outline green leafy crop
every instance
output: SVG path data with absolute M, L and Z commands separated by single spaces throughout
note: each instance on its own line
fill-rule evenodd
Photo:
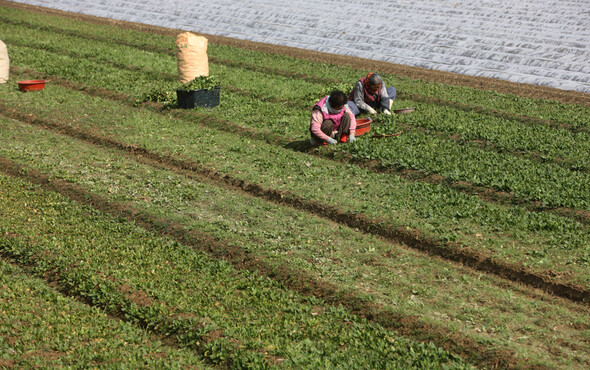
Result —
M 183 84 L 179 89 L 190 91 L 195 90 L 200 90 L 204 89 L 206 90 L 210 90 L 220 85 L 216 78 L 213 76 L 198 76 L 192 80 L 187 83 Z

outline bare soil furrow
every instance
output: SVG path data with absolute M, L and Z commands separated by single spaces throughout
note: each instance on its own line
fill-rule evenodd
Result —
M 551 294 L 569 299 L 576 302 L 590 303 L 590 292 L 584 287 L 563 283 L 555 279 L 550 272 L 534 272 L 520 264 L 503 261 L 490 254 L 474 251 L 469 246 L 424 236 L 420 230 L 391 226 L 386 219 L 375 219 L 359 213 L 350 213 L 332 205 L 302 198 L 289 192 L 266 188 L 258 184 L 247 182 L 202 166 L 190 160 L 176 156 L 175 157 L 156 153 L 135 144 L 125 143 L 113 138 L 43 119 L 30 114 L 23 113 L 0 104 L 0 114 L 33 125 L 59 132 L 69 136 L 92 144 L 121 150 L 135 156 L 153 161 L 155 165 L 164 164 L 178 171 L 190 171 L 223 185 L 228 185 L 252 195 L 279 204 L 288 205 L 295 208 L 371 234 L 378 235 L 396 243 L 402 243 L 414 249 L 441 257 L 447 260 L 460 263 L 475 270 L 488 273 L 546 291 Z

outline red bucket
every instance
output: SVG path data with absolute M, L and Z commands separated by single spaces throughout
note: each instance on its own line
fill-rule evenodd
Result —
M 24 91 L 34 91 L 43 90 L 45 86 L 46 81 L 44 80 L 27 80 L 25 81 L 21 81 L 17 82 L 19 87 L 19 90 Z

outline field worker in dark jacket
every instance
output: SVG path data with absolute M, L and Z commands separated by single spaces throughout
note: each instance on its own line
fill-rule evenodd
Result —
M 380 75 L 375 73 L 370 73 L 355 84 L 354 88 L 349 97 L 348 105 L 355 116 L 363 112 L 367 112 L 374 115 L 380 112 L 389 115 L 391 114 L 391 107 L 396 96 L 396 89 L 392 87 L 387 88 Z
M 310 141 L 312 145 L 335 144 L 345 137 L 348 142 L 355 142 L 356 119 L 347 105 L 347 98 L 344 92 L 336 90 L 329 95 L 324 97 L 313 106 L 309 130 L 311 135 Z

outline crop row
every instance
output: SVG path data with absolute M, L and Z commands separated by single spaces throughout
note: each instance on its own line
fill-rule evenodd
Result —
M 590 168 L 590 159 L 587 155 L 590 151 L 590 136 L 585 132 L 574 133 L 570 130 L 554 128 L 536 124 L 523 124 L 522 122 L 462 111 L 435 104 L 428 104 L 404 100 L 405 103 L 414 106 L 420 105 L 421 114 L 407 114 L 394 117 L 396 122 L 406 125 L 410 125 L 425 129 L 428 134 L 444 133 L 456 137 L 462 141 L 477 141 L 497 151 L 504 153 L 529 153 L 545 162 L 555 162 L 568 169 L 579 170 L 588 172 Z
M 375 159 L 386 167 L 419 169 L 427 173 L 439 174 L 449 179 L 469 181 L 474 184 L 509 192 L 526 201 L 539 201 L 550 207 L 564 206 L 576 209 L 590 210 L 590 176 L 586 173 L 569 171 L 556 164 L 544 164 L 506 154 L 480 150 L 475 150 L 471 145 L 458 145 L 454 142 L 436 137 L 425 132 L 407 131 L 402 135 L 393 139 L 360 141 L 353 146 L 337 149 L 352 154 L 354 158 Z
M 147 149 L 172 160 L 184 159 L 246 184 L 261 185 L 325 205 L 340 205 L 344 211 L 384 218 L 389 224 L 455 242 L 446 245 L 474 250 L 492 250 L 495 256 L 507 261 L 519 261 L 535 271 L 554 271 L 578 276 L 555 279 L 585 285 L 587 231 L 575 222 L 543 213 L 535 214 L 516 207 L 507 209 L 430 184 L 410 183 L 393 175 L 379 174 L 354 166 L 291 151 L 251 138 L 266 133 L 277 135 L 295 124 L 288 120 L 277 120 L 276 132 L 257 121 L 262 117 L 279 117 L 272 104 L 258 102 L 262 98 L 275 104 L 283 98 L 272 90 L 280 87 L 323 89 L 304 78 L 292 86 L 287 76 L 270 78 L 277 85 L 243 90 L 228 84 L 221 107 L 232 110 L 232 116 L 223 116 L 219 110 L 186 112 L 152 110 L 150 105 L 132 108 L 128 98 L 139 93 L 141 88 L 121 88 L 107 79 L 83 80 L 83 76 L 93 77 L 85 68 L 95 68 L 96 73 L 119 74 L 129 81 L 145 81 L 172 73 L 150 69 L 149 54 L 141 61 L 141 55 L 129 49 L 139 63 L 120 61 L 114 52 L 114 63 L 98 58 L 99 63 L 83 65 L 71 80 L 85 85 L 51 82 L 44 92 L 23 95 L 12 88 L 4 88 L 1 109 L 6 116 L 31 124 L 22 126 L 13 120 L 6 121 L 3 155 L 24 165 L 22 175 L 35 168 L 47 173 L 50 178 L 77 184 L 91 197 L 96 194 L 112 202 L 114 215 L 120 207 L 130 207 L 141 215 L 161 216 L 168 224 L 212 235 L 215 239 L 245 246 L 246 251 L 279 267 L 288 265 L 340 286 L 341 291 L 358 290 L 367 307 L 378 302 L 407 318 L 420 307 L 422 317 L 448 328 L 456 324 L 472 338 L 515 348 L 534 348 L 539 342 L 523 345 L 510 340 L 524 321 L 536 337 L 550 343 L 551 325 L 537 320 L 538 301 L 534 313 L 523 308 L 532 304 L 530 291 L 516 304 L 513 291 L 488 276 L 479 283 L 471 271 L 465 277 L 457 267 L 402 252 L 391 244 L 379 244 L 376 239 L 364 239 L 341 224 L 336 228 L 303 209 L 294 213 L 282 207 L 227 191 L 222 181 L 197 177 L 192 173 L 176 174 L 159 170 L 157 164 L 142 165 L 141 151 Z M 557 306 L 541 308 L 548 318 L 572 321 L 582 331 L 566 331 L 570 348 L 582 346 L 577 337 L 584 329 L 567 309 L 558 313 Z M 80 50 L 73 52 L 51 45 L 52 54 L 38 53 L 41 48 L 29 49 L 21 43 L 20 50 L 67 61 L 81 56 Z M 120 150 L 109 153 L 96 145 L 102 141 L 87 141 L 94 136 L 107 136 L 120 142 L 128 158 L 122 159 Z M 232 127 L 244 126 L 256 130 L 257 135 L 238 135 L 209 128 L 223 124 L 223 118 Z M 308 118 L 301 108 L 306 93 L 295 92 L 289 101 L 297 101 L 296 107 L 283 106 L 285 113 Z M 218 67 L 228 76 L 236 76 L 237 66 L 222 64 Z M 443 316 L 435 319 L 443 301 L 456 294 L 458 300 L 446 302 Z M 254 68 L 244 68 L 250 78 L 265 78 Z M 48 129 L 85 139 L 81 141 L 52 134 Z M 471 295 L 476 302 L 488 302 L 478 310 L 469 304 Z M 99 94 L 91 94 L 98 86 L 110 89 Z M 513 307 L 514 318 L 499 308 Z M 58 68 L 55 76 L 71 78 Z M 70 88 L 74 86 L 88 92 L 86 96 Z M 569 361 L 586 361 L 572 354 Z M 113 101 L 117 90 L 122 104 Z M 33 63 L 24 67 L 44 70 Z M 429 283 L 416 284 L 416 278 L 421 281 L 432 279 Z M 165 84 L 161 82 L 149 87 L 162 88 Z M 477 322 L 477 327 L 469 329 L 469 322 Z M 334 190 L 343 196 L 334 199 Z
M 106 315 L 103 311 L 95 307 L 89 307 L 52 289 L 44 280 L 30 277 L 26 272 L 0 258 L 0 351 L 2 355 L 0 366 L 10 368 L 44 368 L 77 367 L 82 363 L 99 367 L 115 364 L 121 367 L 140 368 L 154 368 L 192 366 L 206 368 L 205 364 L 191 350 L 175 348 L 154 340 L 140 328 Z M 0 182 L 3 190 L 22 191 L 23 185 L 30 190 L 29 186 L 2 178 Z M 3 200 L 0 206 L 5 212 L 10 206 Z M 5 234 L 4 238 L 10 238 L 15 236 Z
M 583 196 L 590 193 L 585 187 L 587 175 L 561 171 L 554 166 L 536 163 L 506 155 L 479 154 L 467 149 L 467 154 L 460 153 L 454 149 L 454 143 L 448 141 L 434 149 L 442 156 L 447 155 L 441 168 L 426 159 L 400 158 L 393 153 L 379 149 L 376 157 L 376 150 L 362 151 L 355 148 L 354 154 L 358 157 L 376 158 L 386 164 L 405 168 L 410 160 L 419 168 L 427 172 L 441 174 L 455 180 L 474 180 L 475 184 L 513 192 L 524 199 L 538 200 L 551 207 L 562 206 L 583 209 L 587 208 L 588 200 Z M 227 109 L 217 115 L 232 120 L 237 120 L 236 116 L 241 116 L 242 122 L 258 127 L 272 130 L 276 133 L 289 135 L 294 131 L 304 133 L 308 113 L 299 107 L 285 107 L 282 113 L 286 118 L 279 118 L 278 122 L 268 122 L 268 117 L 277 117 L 277 104 L 261 102 L 259 97 L 253 97 L 245 107 L 242 95 L 236 98 L 241 99 L 242 109 Z M 230 68 L 219 66 L 218 70 L 220 77 L 226 77 L 226 83 L 235 86 L 245 86 L 253 80 L 261 82 L 251 89 L 273 95 L 273 89 L 287 93 L 286 98 L 290 98 L 289 94 L 297 95 L 297 91 L 309 91 L 311 87 L 309 83 L 302 84 L 289 79 L 267 78 L 260 73 L 250 72 L 236 73 Z M 569 152 L 579 153 L 580 158 L 585 158 L 587 142 L 579 133 L 577 141 L 569 134 L 570 145 L 565 141 L 559 142 L 563 150 L 551 153 L 552 156 L 562 158 L 562 154 Z M 498 157 L 504 157 L 502 164 L 502 178 L 496 181 L 488 175 L 475 173 L 481 169 L 489 168 L 490 164 L 497 162 Z M 425 111 L 415 115 L 415 120 L 432 122 L 440 120 L 448 122 L 443 115 L 433 116 L 433 111 L 425 108 Z M 421 153 L 425 146 L 418 144 L 400 150 L 411 153 Z M 464 117 L 456 126 L 471 128 L 472 117 Z M 570 166 L 584 168 L 583 159 L 580 163 L 575 157 L 567 163 L 574 162 Z M 121 81 L 112 78 L 116 72 L 112 70 L 105 70 L 103 75 L 110 76 L 110 81 Z M 528 142 L 536 142 L 534 132 L 523 135 L 529 138 Z M 530 179 L 521 173 L 534 173 L 539 175 Z M 452 171 L 445 167 L 450 161 L 453 166 Z M 527 144 L 525 138 L 519 145 L 524 148 Z M 224 96 L 232 106 L 233 98 Z M 87 53 L 97 54 L 97 50 L 92 50 Z M 573 198 L 569 197 L 572 192 L 577 195 Z M 96 83 L 106 85 L 105 80 Z M 505 140 L 504 146 L 508 146 L 509 140 Z M 321 87 L 315 86 L 319 94 Z M 141 60 L 140 56 L 136 56 L 135 60 Z M 540 154 L 545 156 L 546 149 Z M 134 76 L 138 82 L 140 76 Z M 76 76 L 66 76 L 72 79 Z M 146 81 L 145 86 L 151 85 Z
M 294 180 L 284 184 L 284 180 L 276 182 L 286 176 L 298 180 L 300 170 L 289 165 L 278 169 L 270 159 L 278 155 L 291 157 L 290 162 L 308 163 L 308 156 L 295 153 L 286 153 L 279 148 L 260 146 L 255 150 L 249 141 L 239 143 L 231 136 L 224 140 L 215 133 L 205 143 L 195 142 L 194 135 L 201 135 L 204 130 L 188 122 L 182 125 L 172 119 L 165 125 L 152 123 L 160 118 L 147 114 L 129 113 L 124 121 L 119 117 L 122 107 L 113 106 L 107 116 L 106 107 L 112 104 L 84 100 L 74 104 L 79 108 L 78 116 L 72 119 L 90 129 L 116 135 L 120 140 L 163 152 L 180 154 L 199 162 L 203 161 L 201 154 L 211 152 L 205 157 L 209 160 L 219 159 L 222 163 L 211 163 L 212 168 L 223 168 L 228 165 L 226 172 L 233 173 L 242 167 L 244 174 L 237 175 L 253 183 L 261 182 L 272 188 L 284 189 L 299 194 L 317 194 L 316 185 L 328 189 L 340 177 L 348 198 L 355 199 L 351 204 L 353 211 L 361 211 L 375 217 L 386 217 L 395 225 L 400 225 L 399 214 L 409 214 L 414 220 L 401 221 L 401 226 L 409 222 L 415 227 L 448 240 L 460 241 L 469 245 L 490 243 L 485 249 L 494 249 L 511 243 L 512 238 L 498 237 L 502 233 L 520 235 L 520 243 L 528 244 L 531 231 L 546 241 L 539 244 L 548 246 L 536 252 L 541 256 L 568 251 L 565 261 L 587 264 L 585 245 L 586 231 L 578 225 L 562 218 L 543 213 L 530 213 L 518 208 L 513 208 L 507 212 L 503 209 L 434 185 L 422 184 L 407 184 L 393 176 L 375 174 L 362 170 L 352 171 L 358 182 L 371 186 L 382 201 L 376 205 L 372 198 L 364 199 L 362 194 L 371 194 L 365 191 L 359 193 L 356 185 L 346 184 L 348 176 L 331 173 L 330 165 L 320 164 L 313 183 L 300 183 Z M 56 121 L 63 120 L 64 110 L 55 108 L 56 101 L 44 101 L 17 93 L 6 95 L 8 105 L 18 106 L 25 99 L 29 108 L 46 117 L 55 116 Z M 467 218 L 480 225 L 478 234 L 490 236 L 481 241 L 456 226 Z M 68 96 L 59 100 L 72 103 L 80 99 L 76 94 L 68 94 L 53 90 L 53 94 Z M 84 117 L 86 110 L 98 105 L 102 115 L 95 117 Z M 554 257 L 554 264 L 559 266 L 561 258 Z M 318 199 L 332 204 L 328 197 Z M 517 254 L 522 256 L 527 250 L 520 250 Z M 247 174 L 246 168 L 251 168 L 252 174 Z M 275 153 L 269 156 L 268 149 Z M 199 143 L 202 148 L 194 148 Z M 492 233 L 488 232 L 492 224 Z M 111 124 L 104 125 L 105 120 Z M 548 260 L 542 259 L 544 265 Z M 472 230 L 471 226 L 464 230 Z
M 407 186 L 407 190 L 382 188 L 377 192 L 387 206 L 371 205 L 371 200 L 357 199 L 362 202 L 357 207 L 378 217 L 390 214 L 391 220 L 397 219 L 398 212 L 407 213 L 418 216 L 420 220 L 427 220 L 441 226 L 434 229 L 436 233 L 452 240 L 462 240 L 468 244 L 472 242 L 471 238 L 465 239 L 454 232 L 449 234 L 448 230 L 454 230 L 459 219 L 476 216 L 481 225 L 492 225 L 501 232 L 507 232 L 513 228 L 535 233 L 542 231 L 552 235 L 543 245 L 560 245 L 562 250 L 574 250 L 579 249 L 583 253 L 585 231 L 575 238 L 581 231 L 574 231 L 579 228 L 563 219 L 542 213 L 529 213 L 515 208 L 507 214 L 500 208 L 494 207 L 471 197 L 466 197 L 433 185 L 419 184 L 402 184 L 397 186 Z M 100 121 L 107 117 L 106 110 L 102 116 L 93 118 L 76 119 L 78 123 L 94 130 L 98 128 L 117 135 L 126 142 L 144 145 L 149 148 L 157 147 L 164 152 L 175 152 L 183 154 L 200 161 L 198 152 L 186 153 L 186 148 L 194 146 L 194 140 L 186 136 L 187 132 L 201 133 L 202 129 L 197 127 L 189 128 L 171 122 L 166 125 L 166 135 L 162 136 L 157 133 L 158 125 L 146 132 L 147 125 L 155 119 L 148 114 L 139 116 L 135 113 L 117 125 L 113 123 L 107 127 Z M 265 166 L 268 173 L 264 177 L 259 164 L 261 160 L 254 157 L 259 155 L 247 147 L 251 145 L 247 141 L 241 151 L 242 158 L 237 163 L 250 162 L 238 165 L 254 167 L 255 178 L 250 180 L 255 183 L 263 180 L 268 176 L 272 179 L 273 173 L 280 178 L 284 176 L 285 169 L 278 170 L 270 166 Z M 30 107 L 35 106 L 37 111 L 47 117 L 58 114 L 57 121 L 62 111 L 52 113 L 54 102 L 37 101 L 31 96 Z M 75 104 L 80 107 L 80 114 L 97 103 L 82 101 Z M 393 176 L 375 175 L 375 179 L 384 178 L 376 181 L 400 182 Z M 118 120 L 117 115 L 124 108 L 118 107 L 110 114 L 114 117 L 106 120 Z M 310 183 L 308 189 L 301 189 L 303 195 L 316 192 Z M 236 151 L 225 148 L 234 143 L 225 143 L 215 150 Z M 15 94 L 11 104 L 17 104 L 22 100 L 22 96 Z M 326 179 L 316 179 L 315 182 L 324 181 L 329 182 L 334 176 L 320 175 Z M 300 161 L 301 154 L 292 153 L 293 161 Z M 297 169 L 293 168 L 289 175 L 293 178 L 297 178 Z M 417 196 L 414 191 L 408 192 L 412 187 L 420 189 L 421 195 Z M 74 95 L 66 99 L 73 102 L 81 98 Z M 353 185 L 350 197 L 358 198 Z M 153 137 L 166 140 L 154 142 Z M 206 152 L 211 149 L 202 148 L 198 150 Z M 138 132 L 129 136 L 131 130 Z M 404 203 L 400 202 L 400 197 L 405 198 Z M 270 187 L 276 187 L 274 180 Z M 198 116 L 206 121 L 206 116 Z M 577 262 L 583 263 L 584 257 Z M 230 154 L 222 154 L 229 158 Z M 263 150 L 260 155 L 265 156 Z M 290 186 L 286 189 L 293 190 Z
M 576 135 L 567 130 L 557 130 L 544 126 L 536 125 L 531 127 L 523 126 L 522 123 L 458 111 L 453 109 L 424 104 L 420 107 L 425 113 L 406 117 L 418 117 L 418 119 L 406 119 L 404 123 L 452 134 L 458 134 L 465 140 L 483 140 L 494 143 L 494 146 L 503 151 L 526 151 L 540 157 L 545 161 L 558 161 L 576 169 L 587 169 L 587 157 L 583 154 L 588 152 L 588 142 L 586 133 Z M 256 93 L 253 98 L 264 101 L 273 100 L 263 93 L 277 88 L 292 93 L 279 100 L 274 98 L 274 103 L 282 101 L 286 104 L 298 100 L 302 101 L 301 96 L 293 95 L 296 91 L 308 91 L 314 87 L 310 84 L 294 84 L 295 81 L 288 79 L 284 81 L 268 80 L 270 88 L 266 88 L 261 84 L 258 88 L 263 94 Z M 242 86 L 247 85 L 250 79 L 255 78 L 265 81 L 259 74 L 231 74 L 231 67 L 229 73 L 222 74 L 230 78 L 224 81 L 224 87 Z M 152 74 L 154 78 L 161 78 L 169 80 L 176 80 L 172 73 L 141 71 L 145 73 Z M 46 46 L 41 47 L 63 54 L 68 52 L 67 46 L 61 45 L 59 49 Z M 313 102 L 313 98 L 307 97 L 296 108 L 308 108 Z M 87 58 L 97 53 L 94 51 L 89 51 L 84 54 L 75 54 L 72 58 Z M 119 68 L 124 68 L 130 66 L 124 62 L 113 65 Z M 107 57 L 102 60 L 114 64 L 111 58 Z M 321 92 L 317 91 L 315 96 L 319 96 Z M 120 51 L 122 53 L 126 53 L 125 49 Z M 530 140 L 534 136 L 537 140 Z M 304 127 L 298 130 L 303 131 Z M 231 78 L 232 76 L 240 79 Z
M 207 121 L 208 125 L 217 127 L 232 132 L 241 132 L 249 137 L 262 139 L 268 142 L 275 143 L 284 143 L 284 138 L 276 134 L 272 134 L 266 131 L 247 129 L 240 124 L 237 125 L 231 122 L 220 120 L 213 116 L 209 115 Z M 114 99 L 130 100 L 131 98 L 123 95 L 113 94 L 109 92 L 86 85 L 82 85 L 73 88 L 81 88 L 87 91 L 94 91 L 102 96 Z M 567 209 L 560 208 L 553 211 L 559 214 L 576 219 L 584 223 L 588 217 L 582 212 L 573 212 Z M 478 194 L 481 190 L 470 186 L 466 187 L 467 182 L 462 182 L 455 184 L 449 184 L 454 188 L 474 194 Z M 397 130 L 398 125 L 376 125 L 373 131 L 381 133 L 389 133 L 392 129 Z M 241 89 L 225 86 L 225 88 L 242 96 L 251 97 L 253 94 L 255 100 L 258 95 Z M 507 197 L 504 195 L 497 194 L 492 197 L 496 201 L 508 202 L 508 204 L 513 203 L 512 197 Z M 307 148 L 307 145 L 293 145 L 290 143 L 285 146 L 298 150 Z M 178 117 L 186 118 L 191 115 L 185 112 L 179 111 L 174 113 Z M 526 207 L 537 212 L 539 207 L 535 205 L 525 204 Z M 486 198 L 488 198 L 490 193 L 485 189 Z M 197 116 L 202 117 L 205 113 L 198 113 Z M 289 128 L 284 125 L 281 126 L 284 130 Z M 415 174 L 410 177 L 416 178 Z
M 588 110 L 582 106 L 564 104 L 550 101 L 546 101 L 459 87 L 453 87 L 401 78 L 412 88 L 404 89 L 400 86 L 401 95 L 414 97 L 429 96 L 440 102 L 453 102 L 457 105 L 467 107 L 472 106 L 476 111 L 504 112 L 529 119 L 536 116 L 539 121 L 544 119 L 577 128 L 587 127 Z M 362 72 L 357 69 L 271 54 L 212 44 L 209 51 L 210 57 L 214 64 L 224 64 L 269 74 L 280 74 L 292 78 L 304 78 L 312 82 L 320 83 L 341 82 L 354 83 Z M 109 32 L 91 25 L 82 27 L 62 19 L 59 27 L 46 26 L 47 22 L 33 23 L 4 17 L 0 19 L 8 24 L 22 25 L 24 29 L 45 30 L 54 37 L 71 36 L 80 43 L 90 40 L 94 43 L 107 43 L 112 51 L 121 45 L 151 53 L 175 56 L 175 50 L 172 36 L 174 31 L 169 30 L 165 36 L 150 33 L 151 38 L 146 39 L 146 33 L 129 31 L 126 35 Z M 398 76 L 385 74 L 387 78 L 397 82 Z M 59 22 L 60 18 L 52 18 L 52 23 Z M 424 85 L 430 87 L 423 91 L 419 88 Z M 439 91 L 449 89 L 446 94 Z M 91 53 L 91 58 L 99 55 Z M 474 98 L 467 101 L 465 97 Z M 515 109 L 509 109 L 513 104 Z M 537 112 L 543 112 L 540 117 Z M 522 106 L 514 104 L 520 102 Z
M 504 252 L 511 244 L 509 259 L 515 258 L 538 268 L 549 263 L 554 268 L 563 263 L 563 268 L 575 268 L 580 263 L 582 268 L 587 262 L 585 243 L 587 232 L 574 222 L 545 213 L 530 213 L 516 207 L 507 210 L 435 185 L 407 183 L 394 176 L 378 174 L 345 165 L 335 174 L 331 165 L 298 153 L 249 141 L 236 141 L 235 136 L 207 130 L 188 121 L 181 122 L 173 118 L 131 111 L 121 118 L 121 113 L 129 109 L 98 100 L 81 97 L 76 93 L 54 87 L 52 94 L 78 107 L 73 117 L 67 119 L 88 130 L 114 135 L 123 142 L 164 153 L 174 153 L 253 183 L 260 183 L 271 188 L 307 195 L 314 194 L 313 199 L 332 204 L 330 193 L 320 194 L 317 189 L 339 188 L 351 211 L 364 213 L 376 218 L 386 218 L 394 225 L 412 226 L 430 235 L 492 250 L 499 248 Z M 29 95 L 23 96 L 17 93 L 6 95 L 8 105 L 18 106 L 25 103 L 31 111 L 48 118 L 54 117 L 57 122 L 64 119 L 64 111 L 52 101 L 43 101 Z M 537 249 L 532 260 L 525 246 L 533 241 L 545 247 Z M 100 116 L 87 115 L 92 110 L 101 110 Z M 375 202 L 372 196 L 365 198 L 367 194 L 376 194 L 381 201 Z M 277 167 L 277 158 L 283 158 L 285 164 Z M 207 133 L 205 141 L 195 139 Z M 297 180 L 314 178 L 312 183 Z M 355 183 L 349 183 L 349 176 L 355 177 Z M 474 233 L 487 236 L 475 238 Z

